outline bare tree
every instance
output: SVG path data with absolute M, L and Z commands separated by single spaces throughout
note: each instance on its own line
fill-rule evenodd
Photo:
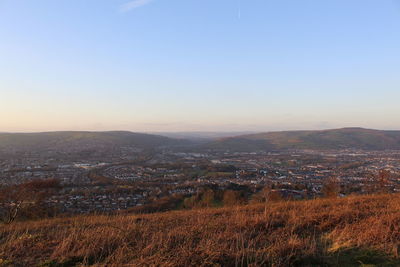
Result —
M 330 198 L 334 198 L 337 197 L 340 191 L 340 184 L 338 179 L 334 177 L 332 177 L 327 180 L 324 183 L 321 191 L 324 197 Z
M 233 206 L 241 203 L 242 201 L 240 194 L 240 192 L 231 190 L 228 190 L 224 192 L 223 199 L 223 204 L 226 206 Z
M 271 188 L 270 186 L 265 186 L 261 191 L 254 195 L 253 196 L 251 202 L 254 203 L 258 203 L 279 201 L 283 199 L 283 198 L 280 192 L 272 189 Z
M 202 204 L 207 207 L 211 207 L 213 205 L 215 197 L 215 194 L 213 190 L 212 189 L 208 189 L 203 193 L 202 200 Z
M 369 193 L 373 194 L 380 193 L 388 193 L 389 189 L 388 185 L 390 184 L 390 180 L 389 179 L 391 174 L 389 171 L 385 170 L 378 170 L 380 171 L 376 174 L 371 174 L 369 178 L 369 182 L 365 184 L 365 190 Z
M 377 178 L 377 192 L 380 193 L 387 193 L 389 192 L 388 185 L 390 184 L 389 180 L 390 176 L 390 172 L 386 170 L 380 170 L 376 178 Z
M 0 222 L 10 224 L 22 213 L 26 217 L 37 217 L 43 214 L 44 208 L 44 200 L 56 192 L 60 185 L 58 180 L 54 179 L 50 179 L 46 180 L 36 180 L 16 185 L 4 186 L 0 187 Z

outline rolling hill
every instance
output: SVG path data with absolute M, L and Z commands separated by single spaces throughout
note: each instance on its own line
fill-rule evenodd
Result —
M 215 150 L 247 151 L 262 150 L 274 150 L 297 149 L 344 149 L 349 148 L 371 150 L 400 149 L 400 131 L 391 131 L 375 130 L 359 128 L 343 128 L 341 129 L 315 131 L 292 131 L 272 132 L 253 134 L 227 138 L 223 138 L 207 144 L 204 148 Z
M 49 150 L 58 150 L 62 152 L 67 152 L 73 149 L 79 148 L 87 150 L 94 149 L 118 149 L 126 146 L 135 147 L 139 149 L 153 149 L 161 147 L 172 147 L 184 149 L 186 151 L 208 150 L 221 151 L 258 151 L 262 150 L 266 151 L 296 149 L 314 149 L 318 150 L 335 149 L 344 149 L 348 148 L 370 150 L 400 149 L 400 131 L 391 131 L 375 130 L 359 128 L 344 128 L 340 129 L 315 131 L 293 131 L 271 132 L 242 135 L 231 137 L 203 139 L 201 142 L 192 140 L 174 138 L 158 135 L 121 131 L 99 132 L 73 132 L 75 131 L 61 132 L 25 133 L 0 133 L 0 149 L 7 148 L 17 150 L 36 150 L 40 151 Z
M 142 149 L 152 149 L 164 146 L 175 146 L 187 143 L 183 140 L 177 140 L 162 136 L 122 131 L 98 132 L 79 132 L 69 131 L 67 132 L 54 132 L 32 133 L 0 133 L 0 148 L 10 148 L 18 150 L 33 150 L 31 149 L 44 150 L 50 149 L 54 150 L 67 151 L 71 148 L 93 149 L 102 148 L 119 148 L 125 146 L 130 146 Z

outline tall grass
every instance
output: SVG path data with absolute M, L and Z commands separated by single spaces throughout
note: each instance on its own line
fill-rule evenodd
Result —
M 359 266 L 376 260 L 387 266 L 400 266 L 400 195 L 376 195 L 374 196 L 357 196 L 340 199 L 322 199 L 306 201 L 272 203 L 224 208 L 181 211 L 144 215 L 84 216 L 17 223 L 0 227 L 0 263 L 24 266 L 34 266 L 39 264 L 51 266 L 98 265 L 133 266 L 338 266 Z

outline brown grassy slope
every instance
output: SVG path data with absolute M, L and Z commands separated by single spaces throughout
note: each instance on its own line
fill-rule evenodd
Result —
M 383 259 L 387 259 L 387 266 L 400 266 L 400 262 L 396 261 L 400 248 L 400 195 L 379 195 L 343 198 L 332 200 L 328 199 L 270 204 L 266 206 L 262 204 L 229 208 L 170 212 L 157 214 L 134 216 L 90 216 L 17 223 L 0 227 L 0 259 L 11 261 L 13 265 L 32 266 L 46 262 L 49 267 L 64 262 L 66 267 L 77 263 L 92 264 L 114 264 L 118 266 L 208 266 L 290 266 L 297 265 L 305 266 L 344 265 L 340 261 L 355 263 L 370 259 L 352 255 L 344 257 L 348 251 L 373 251 L 370 258 L 376 257 L 381 252 L 394 258 L 394 261 L 382 255 L 378 260 L 382 263 Z

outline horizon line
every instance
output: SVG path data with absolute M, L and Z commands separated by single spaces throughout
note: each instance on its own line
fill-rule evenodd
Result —
M 186 134 L 195 133 L 259 133 L 282 132 L 288 132 L 311 131 L 329 131 L 333 130 L 356 129 L 368 130 L 381 131 L 400 131 L 400 129 L 381 129 L 361 127 L 338 127 L 340 128 L 335 128 L 313 129 L 315 130 L 309 129 L 281 130 L 261 130 L 257 131 L 251 130 L 243 130 L 235 131 L 237 130 L 227 131 L 145 131 L 123 130 L 119 129 L 113 130 L 61 130 L 27 131 L 0 131 L 0 134 L 29 134 L 52 133 L 65 133 L 69 132 L 76 133 L 96 133 L 119 132 L 139 133 L 144 134 L 158 134 L 162 133 L 167 134 L 177 134 L 188 133 Z

